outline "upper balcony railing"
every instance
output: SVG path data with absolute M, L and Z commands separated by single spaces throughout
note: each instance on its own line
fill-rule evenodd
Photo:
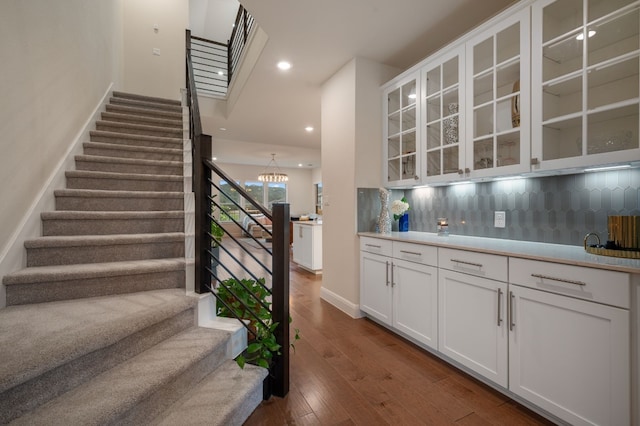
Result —
M 254 23 L 254 18 L 240 5 L 236 18 L 231 36 L 227 44 L 191 35 L 191 52 L 195 85 L 198 93 L 222 97 L 227 95 L 228 87 L 239 65 L 242 54 L 247 43 Z

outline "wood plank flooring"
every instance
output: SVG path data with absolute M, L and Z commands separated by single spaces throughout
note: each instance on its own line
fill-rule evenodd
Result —
M 290 292 L 292 328 L 300 328 L 301 337 L 291 358 L 290 377 L 290 393 L 284 398 L 273 397 L 262 403 L 244 425 L 464 425 L 551 425 L 548 421 L 434 356 L 367 319 L 353 319 L 319 298 L 323 276 L 315 276 L 292 264 L 290 274 Z

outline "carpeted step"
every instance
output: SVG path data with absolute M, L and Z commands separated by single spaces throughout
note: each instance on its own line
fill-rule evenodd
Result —
M 95 142 L 85 142 L 83 145 L 83 154 L 88 155 L 124 158 L 134 158 L 152 160 L 176 161 L 183 162 L 183 151 L 179 149 L 132 146 Z
M 142 146 L 163 148 L 183 149 L 183 140 L 180 138 L 170 138 L 153 136 L 135 135 L 112 132 L 96 131 L 90 131 L 90 141 L 95 142 L 101 142 L 134 146 Z
M 91 155 L 76 155 L 75 160 L 77 170 L 86 170 L 106 172 L 164 175 L 182 176 L 184 167 L 182 162 L 174 161 L 152 160 L 97 156 Z
M 263 383 L 268 373 L 266 369 L 246 364 L 243 370 L 232 360 L 228 360 L 199 383 L 151 424 L 161 426 L 185 425 L 220 426 L 241 426 L 262 401 L 263 395 Z
M 78 211 L 160 211 L 183 210 L 184 200 L 184 193 L 180 192 L 125 191 L 112 191 L 72 189 L 54 190 L 56 201 L 56 210 L 65 211 L 71 210 Z
M 137 115 L 134 110 L 127 113 L 111 112 L 104 112 L 101 114 L 101 118 L 106 121 L 125 123 L 145 125 L 160 127 L 164 127 L 183 130 L 183 126 L 182 117 L 168 118 L 170 117 L 162 118 L 157 118 L 153 116 L 145 116 L 143 112 Z
M 226 346 L 229 336 L 226 332 L 202 328 L 193 328 L 173 336 L 84 383 L 15 421 L 15 425 L 83 425 L 96 424 L 141 425 L 158 416 L 167 406 L 177 400 L 192 387 L 223 363 L 226 352 Z
M 169 104 L 150 101 L 118 97 L 112 97 L 109 102 L 114 105 L 123 105 L 127 106 L 165 111 L 177 113 L 182 113 L 182 106 L 178 104 Z
M 170 120 L 175 121 L 182 121 L 182 113 L 142 108 L 124 105 L 120 105 L 106 104 L 106 112 L 111 113 L 126 114 L 130 116 Z
M 125 212 L 94 212 L 72 211 L 55 211 L 41 213 L 43 236 L 82 235 L 139 234 L 149 233 L 178 232 L 184 232 L 184 211 L 152 212 L 143 211 Z
M 18 305 L 77 299 L 163 289 L 180 288 L 185 289 L 185 262 L 183 257 L 176 259 L 159 259 L 74 265 L 64 265 L 33 267 L 26 268 L 5 276 L 2 281 L 6 288 L 7 305 Z
M 150 291 L 123 295 L 10 307 L 0 311 L 0 420 L 2 424 L 33 409 L 94 377 L 102 377 L 101 373 L 110 371 L 120 363 L 144 352 L 167 339 L 192 327 L 197 299 L 184 295 L 184 289 Z M 105 399 L 123 392 L 111 382 L 96 393 L 85 394 L 87 399 L 76 406 L 65 407 L 70 414 L 99 403 Z M 134 386 L 144 380 L 139 372 L 131 371 L 123 383 Z M 58 415 L 50 415 L 42 424 L 65 424 Z M 154 365 L 153 375 L 162 376 L 171 365 Z M 96 424 L 86 419 L 66 424 Z M 21 420 L 36 425 L 37 418 Z M 185 344 L 185 351 L 192 350 L 193 345 Z M 181 363 L 176 357 L 172 361 Z
M 118 91 L 113 91 L 112 98 L 121 99 L 125 99 L 141 101 L 173 106 L 181 106 L 181 100 L 163 98 L 150 96 L 131 93 Z
M 130 260 L 156 259 L 184 257 L 184 233 L 142 234 L 89 235 L 71 236 L 47 236 L 25 241 L 24 245 L 27 253 L 27 267 L 55 265 L 68 265 L 92 263 L 115 262 Z
M 80 170 L 78 171 L 69 171 L 65 172 L 68 189 L 87 189 L 121 191 L 147 191 L 178 192 L 182 191 L 184 187 L 183 177 L 181 176 L 142 174 L 128 173 L 118 173 L 91 171 Z
M 175 138 L 182 138 L 183 134 L 183 129 L 181 128 L 177 129 L 171 128 L 137 124 L 116 122 L 100 120 L 96 122 L 96 130 L 101 131 L 116 132 L 130 134 L 138 134 L 142 135 Z

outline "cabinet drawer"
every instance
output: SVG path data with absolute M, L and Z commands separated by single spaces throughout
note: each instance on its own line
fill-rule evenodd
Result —
M 487 278 L 495 280 L 507 282 L 508 278 L 508 257 L 502 256 L 454 249 L 438 248 L 438 264 L 440 268 L 451 270 Z
M 393 257 L 397 259 L 401 259 L 426 265 L 437 266 L 437 248 L 432 246 L 418 244 L 399 242 L 393 242 Z
M 509 282 L 515 284 L 546 291 L 592 301 L 628 309 L 630 305 L 630 277 L 627 273 L 603 270 L 585 267 L 538 261 L 514 258 L 509 258 Z
M 364 251 L 391 257 L 393 252 L 392 248 L 393 244 L 391 240 L 380 239 L 368 237 L 360 237 L 360 247 L 361 251 Z

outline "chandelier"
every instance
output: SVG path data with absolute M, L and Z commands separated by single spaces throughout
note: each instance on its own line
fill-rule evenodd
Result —
M 286 173 L 282 173 L 275 160 L 275 155 L 277 154 L 272 153 L 272 158 L 265 168 L 265 171 L 258 176 L 258 180 L 262 182 L 288 182 L 288 177 Z M 270 165 L 272 167 L 270 172 L 269 168 Z

